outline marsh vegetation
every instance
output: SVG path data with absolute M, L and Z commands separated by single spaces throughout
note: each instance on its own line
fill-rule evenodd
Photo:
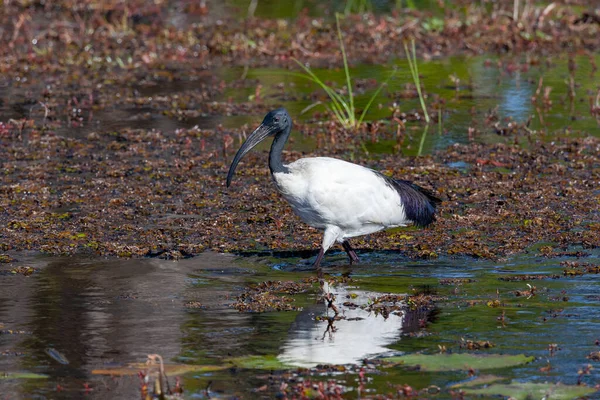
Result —
M 166 398 L 274 398 L 462 398 L 479 394 L 518 398 L 595 396 L 598 382 L 600 226 L 600 96 L 598 77 L 600 19 L 596 5 L 581 1 L 462 2 L 428 1 L 313 1 L 135 2 L 5 1 L 0 4 L 0 110 L 0 385 L 9 398 Z M 322 280 L 309 267 L 322 234 L 302 224 L 270 184 L 265 146 L 247 156 L 237 170 L 238 185 L 225 190 L 225 176 L 235 151 L 268 110 L 285 105 L 296 122 L 285 159 L 315 155 L 342 158 L 433 189 L 442 200 L 437 222 L 424 230 L 408 228 L 379 233 L 355 241 L 362 263 L 349 266 L 341 248 L 326 259 Z

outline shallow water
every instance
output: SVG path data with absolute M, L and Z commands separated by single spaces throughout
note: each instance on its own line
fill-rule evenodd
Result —
M 254 16 L 262 18 L 295 18 L 301 13 L 305 13 L 310 16 L 329 16 L 333 18 L 333 12 L 344 12 L 347 6 L 353 7 L 354 11 L 358 10 L 361 4 L 375 13 L 382 13 L 389 12 L 398 7 L 408 7 L 416 9 L 423 9 L 433 11 L 439 11 L 440 7 L 439 3 L 432 0 L 409 1 L 403 0 L 373 0 L 366 2 L 363 0 L 335 0 L 325 3 L 314 0 L 292 0 L 284 2 L 273 0 L 256 1 L 256 7 L 254 11 Z M 244 0 L 227 0 L 216 5 L 218 13 L 239 15 L 240 17 L 244 17 L 248 15 L 249 2 Z
M 466 352 L 458 347 L 462 339 L 483 340 L 496 344 L 494 348 L 474 352 L 535 355 L 536 361 L 519 367 L 493 370 L 496 375 L 528 382 L 558 382 L 576 384 L 580 367 L 592 362 L 585 357 L 599 348 L 594 342 L 600 338 L 600 310 L 598 306 L 597 275 L 542 280 L 502 281 L 498 277 L 525 274 L 563 274 L 559 262 L 573 258 L 542 260 L 524 256 L 500 262 L 480 261 L 466 258 L 413 261 L 392 252 L 360 253 L 361 265 L 349 267 L 341 253 L 331 253 L 324 270 L 332 275 L 349 274 L 353 283 L 332 285 L 329 290 L 337 296 L 335 303 L 346 318 L 329 324 L 325 317 L 333 314 L 319 301 L 318 289 L 294 296 L 302 312 L 239 313 L 229 306 L 249 283 L 271 280 L 297 280 L 314 275 L 299 257 L 254 256 L 246 257 L 209 253 L 181 261 L 153 259 L 129 260 L 103 260 L 72 257 L 63 259 L 17 253 L 17 264 L 39 268 L 39 272 L 28 277 L 3 271 L 0 275 L 0 369 L 5 372 L 32 372 L 45 375 L 44 379 L 12 379 L 0 381 L 3 393 L 22 398 L 74 398 L 88 391 L 87 398 L 125 399 L 140 396 L 139 377 L 92 375 L 94 369 L 104 369 L 135 362 L 144 363 L 148 354 L 159 353 L 167 362 L 207 365 L 226 365 L 228 357 L 270 355 L 293 366 L 311 367 L 320 364 L 359 364 L 366 358 L 422 351 L 429 354 L 439 353 L 439 346 L 446 346 L 449 352 Z M 205 397 L 207 385 L 212 395 L 253 397 L 252 390 L 266 383 L 265 373 L 242 368 L 209 373 L 192 373 L 182 376 L 186 397 Z M 438 302 L 433 315 L 391 314 L 388 318 L 344 306 L 344 302 L 366 303 L 381 293 L 413 293 L 424 288 L 447 299 Z M 441 398 L 447 397 L 449 385 L 469 378 L 465 371 L 429 373 L 394 366 L 371 376 L 365 387 L 368 393 L 385 393 L 390 384 L 408 384 L 418 389 L 434 384 L 442 388 Z M 356 374 L 350 372 L 318 375 L 313 379 L 334 379 L 346 388 L 348 396 L 356 396 Z M 515 296 L 515 291 L 527 290 L 527 282 L 538 289 L 531 298 Z M 442 279 L 471 278 L 473 283 L 442 285 Z M 582 380 L 588 384 L 598 383 L 600 371 L 594 370 Z M 598 263 L 598 252 L 579 261 Z M 560 349 L 550 355 L 549 344 L 557 344 Z M 497 308 L 488 304 L 497 298 L 503 304 Z M 553 370 L 539 372 L 550 361 Z M 498 320 L 504 311 L 504 322 Z
M 570 98 L 568 63 L 566 55 L 537 61 L 536 65 L 529 65 L 525 58 L 501 59 L 492 56 L 468 57 L 457 56 L 420 62 L 419 69 L 428 102 L 443 99 L 441 124 L 433 123 L 424 135 L 422 123 L 407 123 L 409 138 L 402 151 L 406 154 L 427 154 L 455 143 L 465 143 L 471 140 L 488 143 L 507 140 L 490 125 L 483 123 L 487 115 L 495 115 L 502 128 L 510 122 L 523 124 L 530 120 L 528 127 L 549 139 L 570 134 L 599 134 L 598 121 L 590 113 L 590 97 L 595 99 L 598 89 L 594 78 L 596 74 L 588 57 L 580 56 L 574 58 L 577 68 L 574 73 L 575 90 L 574 99 Z M 389 120 L 393 107 L 405 113 L 421 112 L 418 98 L 403 95 L 406 85 L 413 85 L 406 59 L 401 59 L 384 66 L 376 65 L 357 65 L 350 69 L 354 80 L 374 80 L 378 83 L 383 82 L 393 74 L 386 87 L 376 99 L 366 116 L 366 120 Z M 320 93 L 319 100 L 326 104 L 327 100 L 315 85 L 298 76 L 291 76 L 289 71 L 277 69 L 253 69 L 246 74 L 247 79 L 255 79 L 263 85 L 264 98 L 276 105 L 285 105 L 298 120 L 310 117 L 315 110 L 325 110 L 322 104 L 303 114 L 303 110 L 316 103 L 309 93 Z M 344 69 L 332 70 L 314 70 L 325 82 L 337 82 L 339 88 L 344 86 Z M 366 106 L 377 85 L 370 89 L 355 90 L 357 109 Z M 277 84 L 282 82 L 300 96 L 290 101 L 281 100 Z M 387 144 L 383 142 L 379 145 L 368 145 L 369 150 L 375 152 L 392 152 L 395 142 Z M 225 79 L 231 79 L 244 73 L 241 69 L 225 71 Z M 243 101 L 244 96 L 251 96 L 254 88 L 243 91 L 236 91 L 238 101 Z M 551 88 L 548 97 L 548 109 L 542 106 L 543 93 L 546 87 Z M 540 99 L 535 104 L 532 100 L 542 79 Z M 470 126 L 479 132 L 471 139 L 468 133 Z M 600 60 L 600 55 L 594 57 L 596 65 Z M 233 97 L 235 92 L 231 91 L 225 94 Z
M 431 116 L 435 119 L 441 116 L 441 123 L 434 122 L 426 131 L 422 122 L 411 122 L 412 115 L 420 111 L 419 98 L 406 94 L 414 91 L 406 59 L 400 59 L 385 65 L 362 64 L 350 67 L 354 82 L 364 82 L 354 89 L 357 109 L 365 106 L 378 85 L 393 75 L 366 115 L 366 120 L 389 121 L 393 108 L 409 116 L 402 151 L 406 155 L 428 154 L 453 144 L 473 141 L 486 143 L 515 141 L 514 134 L 502 132 L 511 124 L 527 124 L 533 136 L 546 140 L 569 135 L 600 135 L 599 123 L 590 111 L 590 101 L 595 102 L 597 97 L 596 72 L 589 56 L 574 56 L 576 68 L 571 75 L 567 54 L 533 61 L 525 57 L 499 58 L 494 56 L 464 57 L 458 56 L 442 59 L 420 60 L 420 73 L 429 105 L 443 101 L 440 114 Z M 219 115 L 203 112 L 201 102 L 192 102 L 189 106 L 190 115 L 184 118 L 170 115 L 170 102 L 153 102 L 149 99 L 202 92 L 204 85 L 226 82 L 225 90 L 210 100 L 220 102 L 253 103 L 257 85 L 261 86 L 260 101 L 273 108 L 286 106 L 295 120 L 311 123 L 316 122 L 312 117 L 315 112 L 323 112 L 328 100 L 317 86 L 298 74 L 297 69 L 291 70 L 272 68 L 222 68 L 204 73 L 192 80 L 187 80 L 185 70 L 175 74 L 175 80 L 149 85 L 135 83 L 123 93 L 150 100 L 149 106 L 117 104 L 93 111 L 81 110 L 82 121 L 76 127 L 58 119 L 51 131 L 59 135 L 82 138 L 93 132 L 113 132 L 125 129 L 154 129 L 167 133 L 183 128 L 216 129 L 237 129 L 247 123 L 250 130 L 262 119 L 262 115 L 245 114 Z M 12 119 L 31 118 L 44 125 L 42 106 L 36 99 L 44 89 L 44 85 L 18 86 L 16 82 L 1 82 L 4 89 L 0 94 L 0 122 Z M 345 80 L 342 69 L 314 70 L 322 79 L 343 88 Z M 371 153 L 389 153 L 395 151 L 396 140 L 381 140 L 375 143 L 365 143 L 364 149 Z M 314 139 L 304 137 L 303 132 L 293 131 L 294 142 L 289 146 L 303 152 L 316 148 Z M 593 61 L 600 65 L 600 55 L 594 55 Z M 237 84 L 243 76 L 246 83 L 240 88 Z M 532 100 L 539 88 L 538 101 Z M 527 138 L 520 138 L 520 142 L 526 144 Z M 544 90 L 549 90 L 545 101 Z

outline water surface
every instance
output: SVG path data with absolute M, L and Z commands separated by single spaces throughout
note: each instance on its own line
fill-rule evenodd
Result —
M 526 274 L 563 274 L 560 262 L 571 258 L 543 260 L 523 256 L 501 262 L 477 261 L 466 258 L 412 261 L 393 253 L 363 253 L 361 265 L 349 267 L 341 254 L 334 252 L 324 269 L 334 276 L 348 273 L 354 282 L 329 286 L 344 319 L 328 323 L 333 314 L 321 301 L 318 289 L 294 296 L 302 311 L 290 312 L 241 313 L 230 307 L 236 296 L 251 283 L 269 280 L 297 280 L 314 276 L 299 257 L 241 257 L 211 253 L 180 261 L 153 259 L 129 260 L 101 260 L 76 257 L 58 258 L 19 253 L 17 263 L 40 269 L 30 277 L 4 272 L 0 276 L 0 324 L 0 368 L 6 372 L 33 372 L 45 375 L 47 379 L 2 381 L 3 392 L 26 398 L 72 398 L 90 389 L 89 398 L 129 399 L 141 393 L 138 377 L 93 375 L 91 371 L 145 361 L 148 354 L 161 354 L 167 362 L 218 366 L 233 356 L 272 356 L 293 366 L 311 367 L 321 364 L 359 364 L 366 358 L 417 352 L 436 354 L 441 346 L 458 353 L 463 340 L 491 341 L 496 347 L 478 352 L 533 355 L 537 361 L 517 368 L 493 371 L 503 377 L 535 382 L 577 383 L 579 368 L 591 362 L 586 356 L 596 350 L 600 324 L 596 275 L 542 280 L 505 281 L 498 278 Z M 212 393 L 251 396 L 252 390 L 264 383 L 259 372 L 245 369 L 182 375 L 186 395 L 202 394 L 209 383 Z M 412 315 L 410 309 L 387 317 L 342 305 L 351 300 L 359 305 L 385 293 L 412 293 L 425 289 L 444 297 L 433 315 Z M 435 385 L 444 388 L 467 377 L 466 372 L 426 373 L 395 367 L 373 376 L 367 387 L 382 394 L 389 383 L 406 384 L 419 388 Z M 335 377 L 352 395 L 356 376 L 350 372 Z M 526 298 L 514 294 L 527 289 L 528 283 L 537 287 L 536 295 Z M 595 369 L 583 381 L 593 385 L 600 376 Z M 465 283 L 445 284 L 445 279 L 472 279 Z M 579 261 L 599 263 L 596 253 Z M 549 361 L 553 367 L 549 372 L 539 372 Z M 548 348 L 555 343 L 561 349 L 551 354 Z M 502 302 L 500 307 L 489 306 L 496 298 Z

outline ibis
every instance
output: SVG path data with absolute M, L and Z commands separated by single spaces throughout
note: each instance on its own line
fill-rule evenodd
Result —
M 322 244 L 313 266 L 318 269 L 325 253 L 335 242 L 340 243 L 350 259 L 350 264 L 358 262 L 359 258 L 349 242 L 350 238 L 374 233 L 388 228 L 401 227 L 413 224 L 423 228 L 435 220 L 436 205 L 440 202 L 431 192 L 409 181 L 394 179 L 368 168 L 338 159 L 326 157 L 302 158 L 289 164 L 284 164 L 282 160 L 282 152 L 292 130 L 292 119 L 285 108 L 279 108 L 268 113 L 258 128 L 251 133 L 235 155 L 228 172 L 226 184 L 229 187 L 239 162 L 249 151 L 266 138 L 273 137 L 269 158 L 269 166 L 272 177 L 277 189 L 290 205 L 293 210 L 306 224 L 324 231 Z

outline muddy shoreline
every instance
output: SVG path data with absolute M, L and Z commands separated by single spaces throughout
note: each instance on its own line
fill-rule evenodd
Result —
M 269 179 L 264 151 L 255 153 L 242 164 L 233 188 L 225 190 L 224 177 L 233 152 L 252 127 L 247 124 L 234 128 L 192 126 L 198 118 L 237 115 L 256 116 L 257 121 L 275 104 L 294 96 L 293 89 L 282 85 L 280 93 L 263 100 L 259 83 L 242 77 L 226 82 L 210 73 L 219 65 L 254 67 L 266 65 L 292 68 L 292 56 L 315 65 L 340 67 L 340 52 L 332 15 L 316 17 L 301 13 L 293 20 L 215 16 L 216 10 L 159 2 L 151 7 L 140 1 L 101 7 L 92 2 L 81 5 L 65 1 L 51 4 L 10 2 L 0 9 L 0 39 L 9 44 L 0 49 L 0 69 L 8 95 L 1 106 L 6 117 L 0 124 L 0 158 L 4 177 L 0 189 L 0 250 L 7 251 L 34 250 L 50 254 L 84 254 L 125 257 L 156 256 L 182 258 L 209 249 L 224 252 L 311 250 L 319 243 L 319 233 L 303 225 L 276 194 Z M 421 123 L 418 110 L 391 111 L 389 118 L 360 126 L 354 133 L 343 129 L 322 112 L 315 112 L 308 123 L 297 123 L 294 130 L 315 142 L 310 152 L 287 151 L 287 161 L 309 154 L 346 158 L 432 189 L 444 200 L 437 221 L 431 229 L 383 233 L 356 242 L 359 249 L 393 249 L 413 257 L 435 257 L 445 253 L 493 259 L 524 251 L 541 242 L 544 256 L 564 252 L 569 246 L 584 250 L 599 245 L 598 225 L 599 143 L 584 131 L 549 143 L 543 132 L 531 131 L 526 125 L 499 121 L 492 126 L 487 115 L 472 117 L 504 138 L 503 145 L 458 144 L 428 156 L 407 159 L 399 154 L 374 155 L 362 150 L 365 143 L 398 139 L 397 150 L 404 145 L 394 121 Z M 419 54 L 424 60 L 456 54 L 494 53 L 508 55 L 495 67 L 510 75 L 544 62 L 546 54 L 566 53 L 571 74 L 577 68 L 572 56 L 589 56 L 592 74 L 596 68 L 592 55 L 600 46 L 599 24 L 584 4 L 553 3 L 524 8 L 517 21 L 503 5 L 442 9 L 443 25 L 431 28 L 436 13 L 407 9 L 381 15 L 348 15 L 341 24 L 351 63 L 377 64 L 401 55 L 402 40 L 415 37 Z M 221 95 L 242 89 L 256 92 L 245 101 L 215 100 Z M 164 118 L 188 124 L 176 129 L 154 129 Z M 446 106 L 434 95 L 428 103 L 433 112 Z M 389 97 L 416 97 L 415 91 L 409 87 Z M 365 80 L 355 82 L 359 89 L 377 87 L 377 82 Z M 112 120 L 114 124 L 94 128 L 93 119 Z M 176 91 L 160 92 L 165 83 L 176 84 Z M 175 24 L 180 13 L 188 16 L 186 24 Z M 133 129 L 126 124 L 133 121 L 145 128 Z M 513 64 L 511 57 L 526 58 Z
M 180 258 L 210 249 L 221 252 L 311 250 L 320 242 L 320 232 L 304 225 L 277 194 L 268 175 L 265 152 L 254 152 L 242 165 L 231 188 L 225 189 L 225 177 L 233 149 L 225 153 L 207 143 L 202 151 L 197 136 L 191 132 L 184 136 L 157 132 L 131 131 L 84 140 L 72 139 L 32 132 L 25 137 L 4 138 L 1 149 L 4 174 L 0 202 L 1 246 L 3 251 L 35 250 L 58 255 L 78 253 L 124 257 L 156 256 Z M 533 140 L 528 149 L 515 145 L 455 145 L 434 155 L 414 158 L 389 155 L 376 158 L 355 155 L 355 161 L 433 189 L 443 200 L 437 222 L 425 230 L 408 229 L 378 234 L 356 241 L 358 249 L 392 249 L 413 257 L 436 257 L 440 255 L 467 255 L 484 258 L 496 258 L 530 250 L 534 244 L 546 244 L 536 250 L 545 256 L 562 254 L 570 248 L 586 249 L 600 246 L 599 194 L 595 190 L 600 180 L 600 140 L 591 137 L 560 140 L 552 143 Z M 344 150 L 326 146 L 314 154 L 349 158 Z M 302 155 L 289 151 L 286 157 L 290 161 Z

